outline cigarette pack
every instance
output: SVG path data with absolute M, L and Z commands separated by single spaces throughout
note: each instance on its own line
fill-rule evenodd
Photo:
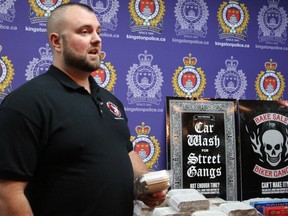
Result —
M 281 216 L 288 216 L 288 206 L 268 206 L 263 208 L 263 216 L 276 216 L 274 215 Z
M 284 206 L 288 206 L 288 199 L 272 199 L 270 200 L 256 201 L 250 202 L 250 205 L 257 209 L 259 212 L 263 214 L 264 212 L 264 207 L 271 207 Z

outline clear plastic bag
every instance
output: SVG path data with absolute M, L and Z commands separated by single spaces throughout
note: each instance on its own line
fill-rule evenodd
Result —
M 134 194 L 136 198 L 140 195 L 142 194 L 149 193 L 159 192 L 169 188 L 171 184 L 172 176 L 172 170 L 162 170 L 160 171 L 156 171 L 147 173 L 138 178 L 134 181 Z

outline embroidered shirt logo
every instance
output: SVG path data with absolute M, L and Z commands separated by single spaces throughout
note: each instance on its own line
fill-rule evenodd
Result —
M 108 103 L 106 104 L 108 108 L 110 111 L 111 112 L 118 118 L 121 117 L 121 113 L 118 107 L 113 103 L 109 101 L 110 102 L 106 102 Z

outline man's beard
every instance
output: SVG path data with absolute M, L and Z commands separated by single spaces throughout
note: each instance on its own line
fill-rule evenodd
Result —
M 62 36 L 64 49 L 63 50 L 63 56 L 65 64 L 76 69 L 78 69 L 82 71 L 90 73 L 95 71 L 96 70 L 100 67 L 100 53 L 99 55 L 99 59 L 97 62 L 93 63 L 88 62 L 85 55 L 78 54 L 76 53 L 71 49 L 70 48 L 65 36 Z

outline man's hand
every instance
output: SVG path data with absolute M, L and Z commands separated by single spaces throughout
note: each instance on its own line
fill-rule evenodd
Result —
M 138 197 L 137 199 L 143 202 L 148 206 L 152 208 L 153 208 L 160 205 L 162 203 L 163 203 L 166 198 L 166 195 L 168 190 L 164 190 L 164 191 L 152 193 L 143 194 Z

